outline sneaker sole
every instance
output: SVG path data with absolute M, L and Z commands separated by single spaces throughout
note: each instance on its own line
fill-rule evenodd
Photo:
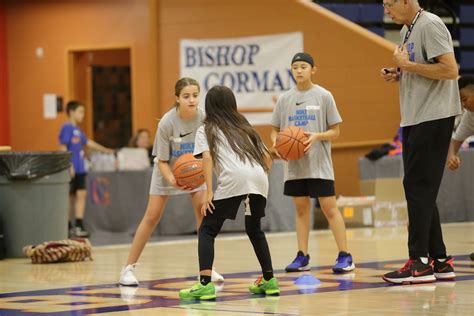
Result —
M 265 291 L 265 294 L 268 295 L 273 295 L 280 294 L 280 290 L 278 289 L 276 290 L 269 290 Z
M 286 273 L 287 272 L 297 272 L 306 271 L 310 271 L 310 269 L 311 269 L 309 265 L 304 266 L 299 268 L 294 269 L 290 268 L 291 269 L 285 268 Z
M 216 298 L 216 295 L 214 294 L 212 295 L 204 295 L 200 297 L 196 297 L 196 299 L 203 300 L 211 300 Z
M 350 272 L 354 270 L 355 270 L 355 266 L 353 262 L 349 267 L 343 268 L 334 268 L 332 269 L 334 273 L 343 273 Z
M 139 286 L 139 283 L 138 282 L 134 283 L 131 283 L 119 282 L 119 285 L 126 286 L 135 286 L 133 287 Z
M 214 294 L 212 295 L 205 295 L 198 297 L 200 296 L 188 296 L 184 297 L 180 296 L 180 299 L 183 300 L 212 300 L 216 298 L 216 295 Z
M 119 283 L 119 285 L 130 286 L 138 286 L 139 282 L 137 281 L 127 282 L 120 280 Z
M 436 273 L 435 271 L 434 275 L 437 280 L 453 280 L 456 276 L 454 272 L 442 273 Z
M 411 276 L 406 278 L 400 279 L 402 278 L 397 278 L 391 279 L 384 276 L 381 278 L 387 282 L 395 284 L 402 284 L 400 285 L 407 284 L 412 284 L 427 283 L 431 283 L 436 281 L 436 279 L 434 275 L 427 275 L 429 276 L 413 277 Z

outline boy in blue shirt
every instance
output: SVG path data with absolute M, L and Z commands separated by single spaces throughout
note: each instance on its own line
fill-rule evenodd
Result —
M 71 235 L 78 237 L 89 237 L 89 232 L 84 229 L 83 221 L 87 191 L 86 190 L 86 177 L 87 173 L 85 167 L 84 152 L 83 148 L 86 146 L 92 149 L 106 153 L 113 154 L 114 150 L 105 147 L 87 138 L 82 130 L 78 125 L 83 121 L 85 110 L 84 105 L 77 101 L 70 101 L 67 105 L 67 114 L 70 120 L 62 126 L 59 137 L 62 150 L 72 152 L 71 180 L 70 189 L 70 210 L 69 214 L 70 218 L 69 226 Z M 72 212 L 73 208 L 75 217 L 75 226 L 72 225 Z

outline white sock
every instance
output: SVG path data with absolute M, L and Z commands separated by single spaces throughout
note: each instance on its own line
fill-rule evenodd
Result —
M 420 259 L 423 264 L 427 264 L 428 262 L 428 258 L 426 257 L 420 257 Z
M 445 262 L 447 258 L 437 258 L 436 260 L 440 262 Z

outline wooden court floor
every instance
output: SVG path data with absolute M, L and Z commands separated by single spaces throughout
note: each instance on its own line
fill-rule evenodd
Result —
M 335 244 L 329 231 L 312 232 L 310 241 L 311 271 L 303 273 L 284 273 L 284 267 L 295 257 L 295 233 L 267 234 L 276 274 L 280 281 L 281 295 L 274 297 L 251 296 L 246 288 L 259 274 L 259 266 L 246 235 L 217 237 L 215 268 L 226 277 L 225 282 L 220 286 L 217 299 L 210 302 L 183 302 L 178 299 L 178 289 L 192 285 L 196 281 L 197 266 L 197 241 L 193 240 L 151 243 L 145 249 L 137 273 L 141 283 L 138 288 L 120 287 L 116 284 L 122 265 L 126 261 L 129 245 L 97 247 L 93 250 L 94 261 L 43 265 L 33 265 L 26 259 L 11 259 L 0 261 L 0 315 L 274 315 L 474 315 L 474 262 L 467 257 L 474 249 L 474 223 L 444 224 L 443 229 L 449 253 L 455 257 L 456 281 L 417 285 L 395 286 L 383 282 L 380 276 L 387 271 L 401 267 L 406 259 L 406 228 L 351 229 L 347 231 L 349 246 L 357 267 L 354 273 L 342 275 L 332 275 L 330 268 L 337 254 Z

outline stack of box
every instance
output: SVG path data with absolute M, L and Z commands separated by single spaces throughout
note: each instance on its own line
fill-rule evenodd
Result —
M 337 204 L 343 216 L 347 228 L 348 227 L 367 227 L 374 226 L 374 221 L 373 212 L 375 204 L 375 197 L 373 196 L 349 197 L 339 196 L 337 200 Z
M 347 227 L 368 227 L 372 226 L 377 227 L 406 225 L 408 219 L 407 206 L 403 186 L 402 178 L 379 178 L 368 180 L 361 180 L 360 184 L 361 192 L 364 196 L 360 197 L 338 197 L 337 204 L 341 211 Z

